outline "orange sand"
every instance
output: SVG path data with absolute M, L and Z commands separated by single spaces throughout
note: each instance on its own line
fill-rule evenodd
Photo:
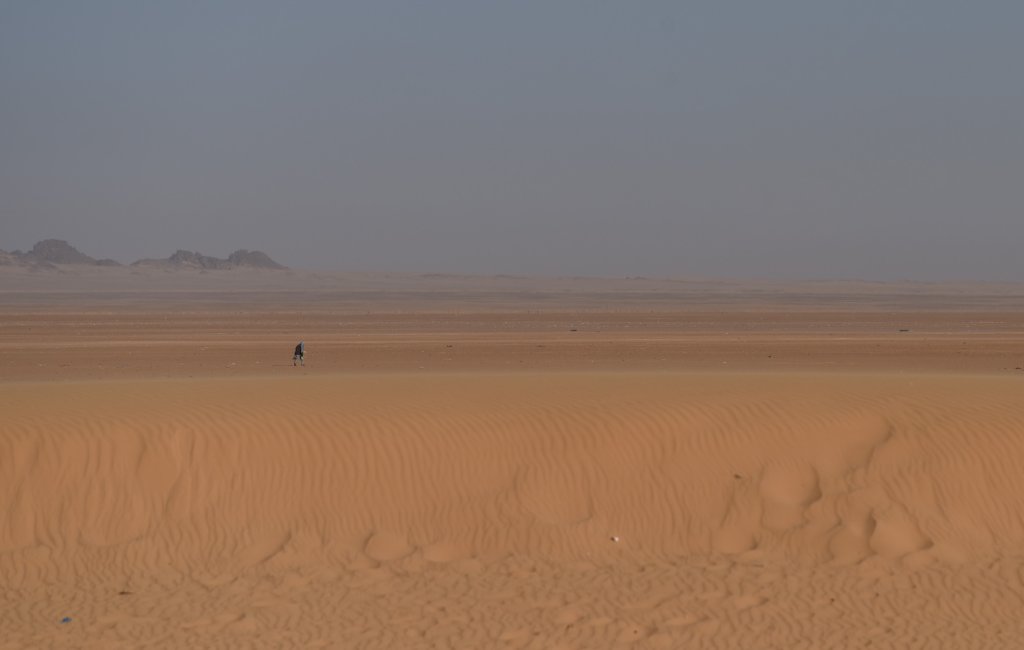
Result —
M 0 648 L 276 647 L 383 648 L 850 648 L 1016 648 L 1024 637 L 1024 399 L 1022 318 L 1012 300 L 968 304 L 953 297 L 924 309 L 885 311 L 863 296 L 769 306 L 743 295 L 671 309 L 664 298 L 620 302 L 584 292 L 544 307 L 500 290 L 487 302 L 430 297 L 418 288 L 375 309 L 367 296 L 250 294 L 238 295 L 7 292 L 0 312 Z M 289 351 L 300 336 L 310 347 L 306 368 L 292 368 Z

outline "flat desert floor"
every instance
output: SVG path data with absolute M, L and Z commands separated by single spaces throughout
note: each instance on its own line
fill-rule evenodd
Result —
M 203 291 L 198 276 L 182 289 L 164 278 L 119 279 L 112 275 L 62 292 L 34 277 L 0 281 L 0 648 L 1020 648 L 1024 632 L 1024 300 L 1012 289 L 833 287 L 776 290 L 574 280 L 553 282 L 449 277 L 387 278 L 293 278 L 269 289 L 260 280 Z M 305 367 L 293 367 L 290 350 L 301 338 L 308 347 Z

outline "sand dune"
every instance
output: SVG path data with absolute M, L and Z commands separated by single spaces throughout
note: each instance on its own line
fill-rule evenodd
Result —
M 772 373 L 546 372 L 290 373 L 202 379 L 12 382 L 0 386 L 0 577 L 3 581 L 0 647 L 616 647 L 1016 647 L 1024 633 L 1019 614 L 1024 590 L 1024 498 L 1019 467 L 1024 456 L 1024 408 L 1019 377 L 940 374 L 770 372 Z
M 91 276 L 0 279 L 0 648 L 929 648 L 1019 648 L 1024 637 L 1024 491 L 1019 469 L 1024 463 L 1024 321 L 1019 288 L 971 290 L 870 287 L 789 290 L 645 280 L 596 281 L 507 278 L 278 275 L 264 288 L 261 275 L 131 275 L 98 267 Z M 296 339 L 305 338 L 310 356 L 304 369 L 290 366 Z

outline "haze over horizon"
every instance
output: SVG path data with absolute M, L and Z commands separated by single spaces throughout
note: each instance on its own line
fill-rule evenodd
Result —
M 289 267 L 336 270 L 615 276 L 712 276 L 778 279 L 977 280 L 1024 282 L 1016 250 L 1024 235 L 1024 84 L 1017 68 L 1024 57 L 1024 5 L 1011 3 L 865 2 L 841 6 L 807 2 L 594 4 L 590 3 L 289 3 L 224 1 L 193 6 L 100 0 L 89 3 L 5 2 L 0 12 L 0 250 L 27 249 L 43 238 L 62 238 L 91 256 L 125 261 L 164 257 L 180 248 L 222 257 L 239 248 L 262 250 Z

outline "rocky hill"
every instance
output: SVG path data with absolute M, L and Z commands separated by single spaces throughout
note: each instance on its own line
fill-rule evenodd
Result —
M 52 239 L 47 239 L 37 242 L 29 254 L 43 261 L 55 264 L 95 264 L 97 260 L 79 251 L 64 240 Z
M 0 250 L 0 267 L 12 267 L 38 271 L 56 271 L 64 267 L 87 266 L 122 266 L 113 259 L 96 259 L 79 251 L 66 241 L 57 239 L 47 239 L 39 242 L 28 253 L 17 250 L 10 252 Z M 144 259 L 134 262 L 131 266 L 154 267 L 172 270 L 180 269 L 223 270 L 240 268 L 281 269 L 288 268 L 272 260 L 265 252 L 239 249 L 224 259 L 203 255 L 197 252 L 178 250 L 166 259 Z
M 206 256 L 199 253 L 180 249 L 167 258 L 157 259 L 143 259 L 133 262 L 131 266 L 143 266 L 176 269 L 228 269 L 227 260 Z
M 165 259 L 145 259 L 134 262 L 131 266 L 145 266 L 178 269 L 224 270 L 228 269 L 241 268 L 285 269 L 288 268 L 274 261 L 265 252 L 239 249 L 224 259 L 208 256 L 195 252 L 180 249 Z
M 120 266 L 119 262 L 109 259 L 97 259 L 80 252 L 66 241 L 57 239 L 46 239 L 35 244 L 31 251 L 25 252 L 18 250 L 11 252 L 0 251 L 0 266 L 17 266 L 29 268 L 35 270 L 55 270 L 59 265 Z
M 274 261 L 265 253 L 261 251 L 250 251 L 243 249 L 239 249 L 228 256 L 228 262 L 234 266 L 271 269 L 285 269 L 286 267 Z

